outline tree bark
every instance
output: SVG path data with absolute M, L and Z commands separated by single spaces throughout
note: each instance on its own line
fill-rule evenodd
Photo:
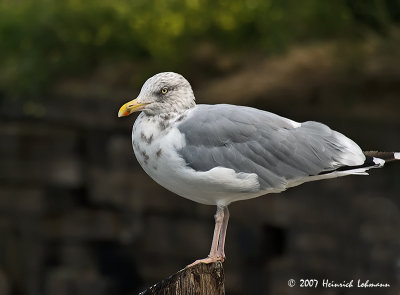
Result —
M 140 295 L 184 295 L 188 294 L 193 295 L 225 295 L 224 282 L 224 272 L 222 264 L 219 260 L 217 263 L 205 264 L 201 263 L 188 268 L 183 269 L 166 279 L 159 282 L 138 294 Z

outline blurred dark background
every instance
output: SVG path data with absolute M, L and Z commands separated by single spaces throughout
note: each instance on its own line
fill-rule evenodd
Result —
M 140 168 L 132 152 L 130 135 L 135 116 L 119 119 L 116 115 L 120 106 L 137 95 L 143 82 L 159 71 L 178 71 L 192 83 L 198 103 L 230 103 L 252 106 L 271 111 L 298 121 L 315 120 L 323 122 L 352 138 L 365 150 L 400 150 L 400 3 L 396 0 L 306 0 L 302 1 L 262 0 L 221 1 L 203 0 L 122 0 L 110 1 L 0 0 L 0 295 L 134 294 L 208 254 L 214 223 L 214 207 L 197 204 L 174 195 L 153 182 Z M 282 193 L 232 204 L 226 249 L 228 260 L 224 263 L 227 294 L 400 294 L 400 163 L 395 163 L 382 169 L 371 171 L 369 177 L 356 176 L 305 184 Z M 287 286 L 287 280 L 292 279 L 327 279 L 338 282 L 361 279 L 390 284 L 390 288 L 364 289 L 360 288 L 308 289 Z

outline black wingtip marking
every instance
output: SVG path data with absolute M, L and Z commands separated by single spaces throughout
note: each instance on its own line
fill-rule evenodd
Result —
M 329 173 L 338 172 L 352 170 L 362 168 L 374 167 L 379 165 L 374 161 L 374 157 L 366 155 L 366 159 L 362 165 L 352 166 L 342 166 L 336 169 L 331 170 L 327 171 L 320 172 L 318 175 L 331 174 Z

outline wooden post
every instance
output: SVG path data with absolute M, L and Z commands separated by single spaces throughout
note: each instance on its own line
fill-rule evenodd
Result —
M 188 268 L 183 269 L 166 279 L 159 282 L 140 293 L 139 295 L 183 295 L 187 294 L 194 295 L 225 295 L 224 282 L 224 272 L 222 264 L 219 260 L 217 263 L 205 264 L 201 263 Z

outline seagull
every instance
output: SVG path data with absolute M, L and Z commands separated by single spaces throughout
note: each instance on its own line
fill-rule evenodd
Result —
M 313 121 L 300 123 L 273 113 L 249 107 L 225 104 L 209 105 L 195 103 L 195 97 L 190 84 L 182 75 L 172 72 L 163 72 L 153 76 L 144 83 L 137 98 L 124 104 L 118 112 L 118 117 L 127 116 L 134 112 L 141 111 L 132 128 L 132 142 L 134 153 L 143 170 L 160 185 L 180 196 L 202 204 L 217 206 L 214 231 L 210 253 L 207 258 L 194 261 L 190 266 L 200 263 L 210 263 L 225 259 L 224 245 L 229 217 L 228 205 L 232 202 L 249 199 L 272 193 L 280 193 L 291 187 L 307 182 L 350 175 L 367 175 L 367 169 L 382 167 L 386 162 L 400 159 L 400 152 L 364 152 L 353 140 L 321 123 Z

